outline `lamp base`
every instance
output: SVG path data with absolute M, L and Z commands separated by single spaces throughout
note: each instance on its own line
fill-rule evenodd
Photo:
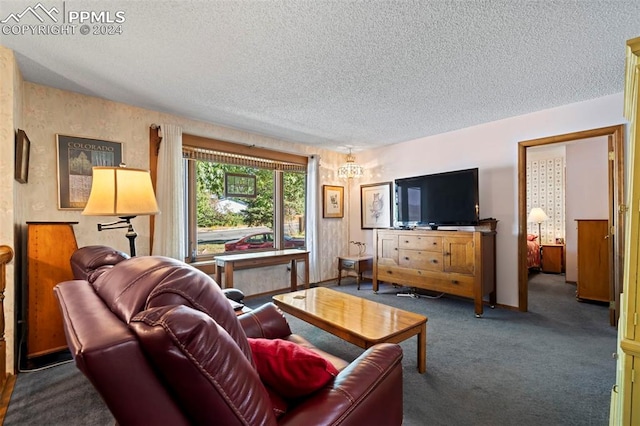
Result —
M 541 228 L 541 222 L 538 222 L 538 241 L 540 245 L 542 245 L 542 241 Z
M 98 231 L 106 230 L 123 228 L 127 228 L 127 233 L 124 235 L 129 239 L 130 253 L 131 257 L 136 257 L 136 250 L 135 241 L 137 234 L 135 231 L 131 222 L 131 220 L 137 216 L 126 216 L 124 217 L 120 217 L 121 220 L 115 222 L 103 224 L 97 224 Z

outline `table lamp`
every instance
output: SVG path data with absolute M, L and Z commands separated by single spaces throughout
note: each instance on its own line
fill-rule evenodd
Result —
M 118 167 L 93 167 L 93 176 L 90 194 L 82 215 L 103 216 L 118 216 L 121 220 L 115 222 L 97 225 L 99 231 L 109 229 L 128 228 L 126 235 L 129 241 L 131 256 L 136 256 L 135 239 L 137 235 L 131 222 L 134 217 L 141 215 L 154 215 L 159 213 L 158 207 L 153 188 L 149 171 L 140 169 L 128 168 L 122 164 Z
M 540 208 L 532 208 L 529 214 L 527 221 L 539 224 L 538 225 L 538 237 L 541 245 L 542 244 L 541 237 L 541 222 L 542 222 L 548 219 L 548 217 L 544 211 Z

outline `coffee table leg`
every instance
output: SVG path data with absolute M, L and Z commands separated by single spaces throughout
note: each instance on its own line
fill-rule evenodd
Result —
M 421 329 L 421 330 L 417 337 L 418 341 L 417 342 L 417 350 L 418 370 L 421 374 L 426 372 L 426 323 L 423 323 Z

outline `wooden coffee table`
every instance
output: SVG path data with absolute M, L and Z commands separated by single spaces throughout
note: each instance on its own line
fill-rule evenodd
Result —
M 326 331 L 342 339 L 365 349 L 382 342 L 399 343 L 417 334 L 417 351 L 418 371 L 423 374 L 426 370 L 426 327 L 427 317 L 323 287 L 318 287 L 310 289 L 272 296 L 275 304 L 283 311 Z

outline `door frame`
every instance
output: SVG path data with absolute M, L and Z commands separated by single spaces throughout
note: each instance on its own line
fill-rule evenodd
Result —
M 613 297 L 610 302 L 610 320 L 612 325 L 616 324 L 620 310 L 620 294 L 622 290 L 622 279 L 624 258 L 624 210 L 624 140 L 625 124 L 606 127 L 536 139 L 520 141 L 518 145 L 518 292 L 518 304 L 519 310 L 524 312 L 528 311 L 528 270 L 526 261 L 527 251 L 526 235 L 527 231 L 526 191 L 527 185 L 526 178 L 527 148 L 537 146 L 568 142 L 597 137 L 607 136 L 608 140 L 609 157 L 608 162 L 609 189 L 609 229 L 613 231 L 610 247 L 610 263 L 613 267 L 610 272 L 610 280 L 611 286 L 610 293 Z

